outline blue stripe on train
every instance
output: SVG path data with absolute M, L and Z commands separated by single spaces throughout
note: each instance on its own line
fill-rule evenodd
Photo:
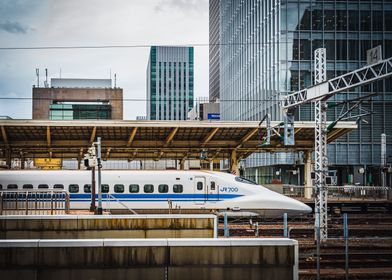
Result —
M 176 200 L 179 199 L 202 200 L 206 198 L 206 194 L 111 194 L 112 199 L 115 198 L 120 200 L 133 199 L 158 199 L 163 200 L 172 199 Z M 208 199 L 218 200 L 221 199 L 231 199 L 243 196 L 242 195 L 236 194 L 208 194 Z M 82 199 L 90 199 L 92 194 L 70 194 L 70 198 L 73 200 Z M 106 193 L 101 195 L 104 199 L 109 197 Z M 95 197 L 98 197 L 97 193 Z

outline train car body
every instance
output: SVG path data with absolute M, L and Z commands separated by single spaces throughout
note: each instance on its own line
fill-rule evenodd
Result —
M 227 173 L 207 171 L 145 171 L 137 170 L 117 171 L 103 170 L 102 175 L 102 186 L 103 208 L 113 211 L 133 210 L 138 213 L 166 213 L 170 210 L 176 213 L 237 212 L 255 213 L 264 216 L 275 216 L 287 213 L 291 215 L 304 214 L 311 212 L 311 208 L 296 200 L 272 191 L 245 179 Z M 70 209 L 89 209 L 91 201 L 91 171 L 0 171 L 0 185 L 3 190 L 24 189 L 64 189 L 70 193 Z

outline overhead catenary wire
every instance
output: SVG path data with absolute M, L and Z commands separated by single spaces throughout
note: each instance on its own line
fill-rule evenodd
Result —
M 163 101 L 186 102 L 192 101 L 193 102 L 197 102 L 200 100 L 190 98 L 186 99 L 168 98 L 158 98 L 153 100 L 145 98 L 123 98 L 125 99 L 117 98 L 111 98 L 107 99 L 90 99 L 85 102 L 105 102 L 109 100 L 113 101 L 134 102 L 140 102 Z M 282 102 L 283 98 L 281 99 L 221 99 L 215 103 L 238 102 L 246 102 L 244 103 L 251 102 Z M 44 98 L 22 97 L 1 97 L 0 95 L 0 100 L 25 101 L 34 100 L 38 101 L 43 100 L 41 101 L 48 100 L 54 100 L 51 98 Z M 386 102 L 391 103 L 391 100 L 377 99 L 371 100 L 366 100 L 362 103 L 379 102 Z M 71 100 L 65 99 L 56 99 L 57 102 L 68 102 Z M 206 98 L 205 102 L 209 102 Z M 335 101 L 331 101 L 327 103 L 331 103 Z
M 293 39 L 293 41 L 287 41 L 265 42 L 255 42 L 233 43 L 201 43 L 179 44 L 136 44 L 112 45 L 59 45 L 37 46 L 6 46 L 0 47 L 0 50 L 56 50 L 79 49 L 118 49 L 125 48 L 123 49 L 132 48 L 148 48 L 156 46 L 169 47 L 198 47 L 221 46 L 243 46 L 254 45 L 267 46 L 277 44 L 284 44 L 293 43 L 294 40 L 300 41 L 300 39 Z M 302 38 L 301 41 L 305 41 Z

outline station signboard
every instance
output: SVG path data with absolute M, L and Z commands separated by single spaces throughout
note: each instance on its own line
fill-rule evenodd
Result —
M 220 120 L 220 113 L 208 113 L 208 116 L 207 116 L 209 120 Z

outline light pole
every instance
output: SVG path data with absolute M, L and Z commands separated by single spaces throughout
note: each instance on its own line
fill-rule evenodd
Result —
M 98 173 L 98 204 L 97 213 L 98 215 L 102 215 L 103 211 L 102 206 L 102 198 L 101 179 L 101 167 L 102 169 L 101 160 L 101 137 L 97 137 L 97 143 L 96 141 L 97 147 L 97 155 Z

